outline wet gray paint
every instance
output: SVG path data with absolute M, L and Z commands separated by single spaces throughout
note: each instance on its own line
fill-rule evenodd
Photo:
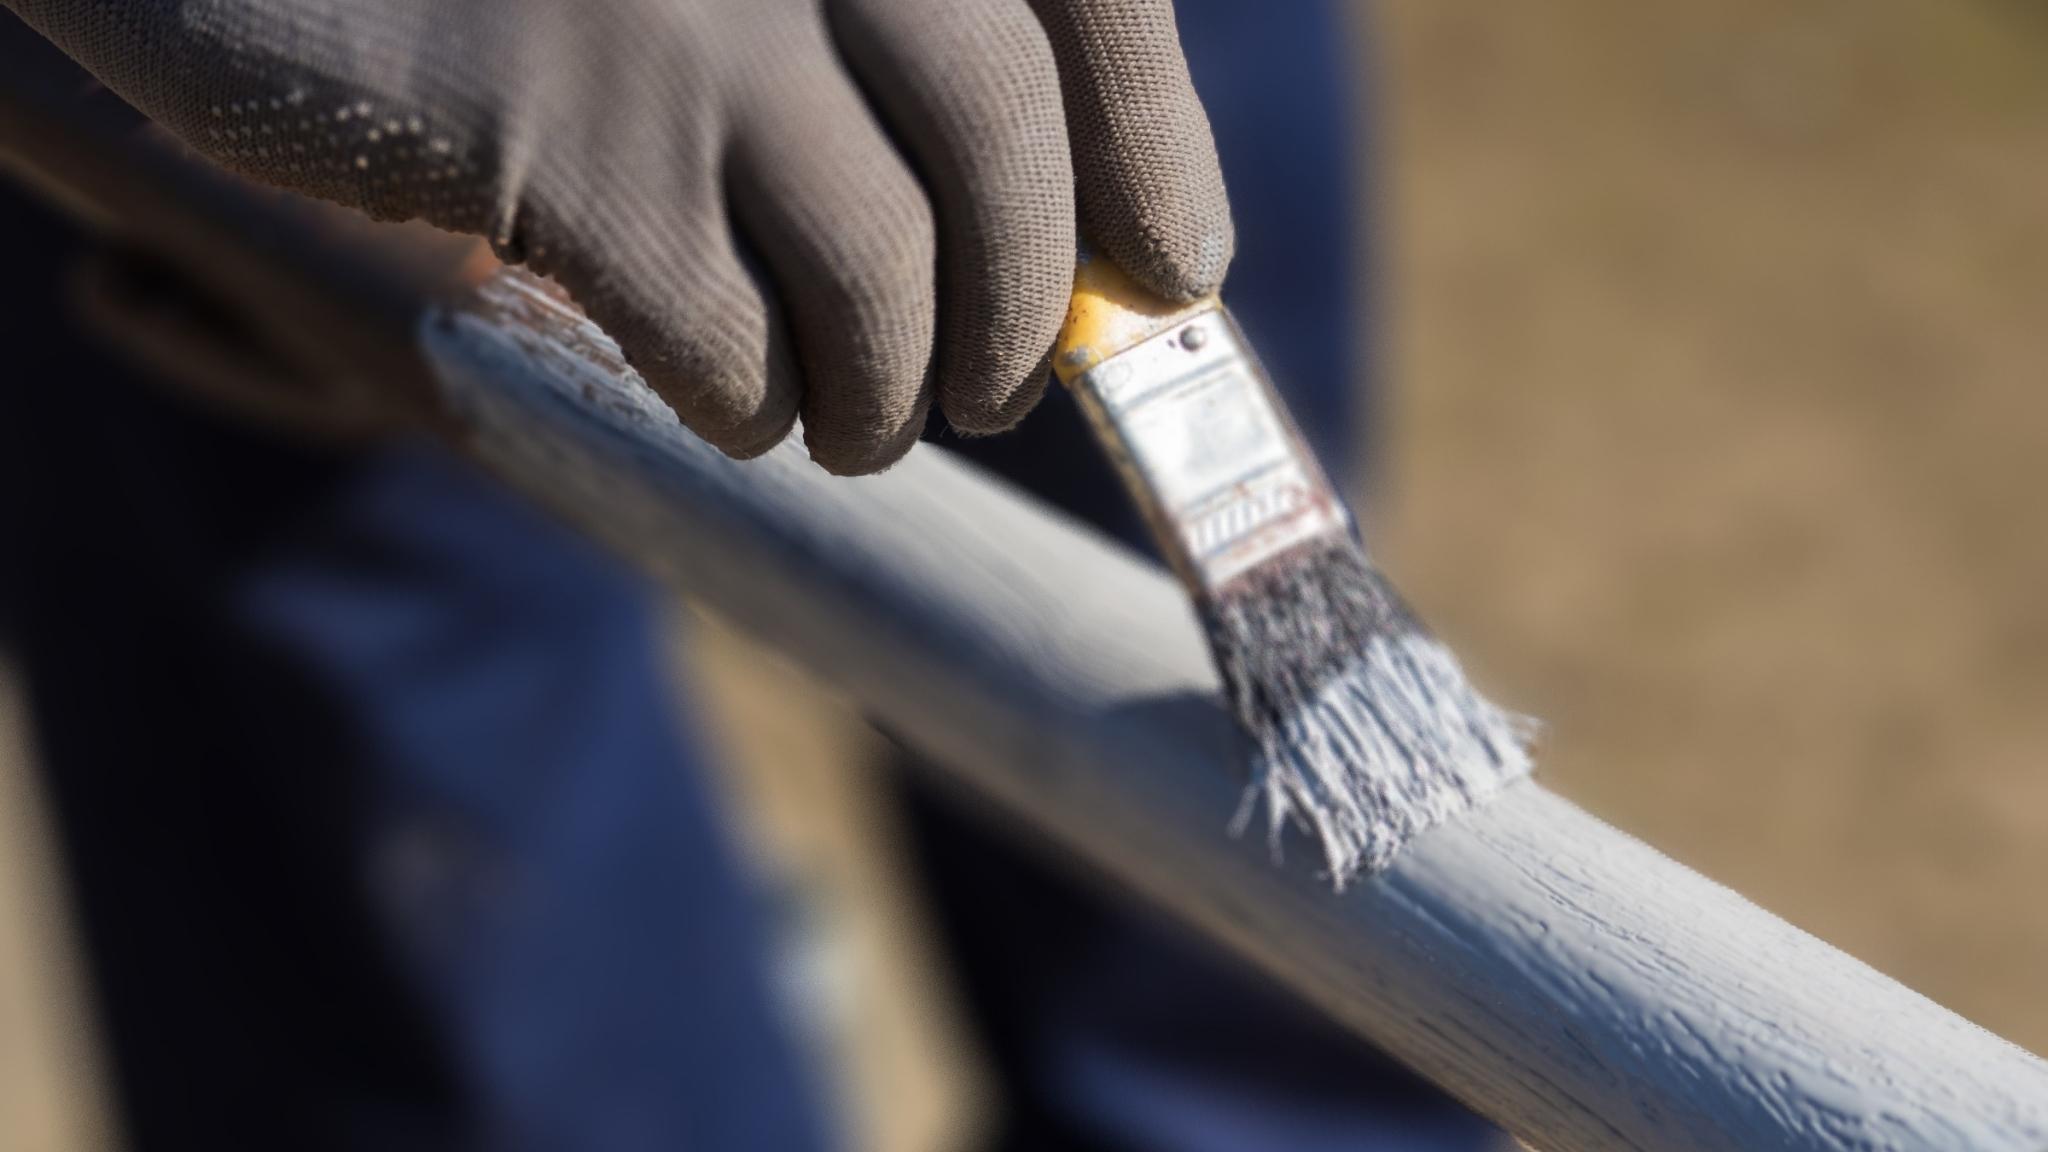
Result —
M 1416 835 L 1470 810 L 1531 770 L 1525 744 L 1533 726 L 1479 696 L 1450 652 L 1430 635 L 1348 535 L 1300 547 L 1255 567 L 1198 605 L 1229 701 L 1256 745 L 1254 773 L 1241 824 L 1263 800 L 1269 840 L 1277 847 L 1290 824 L 1316 839 L 1327 872 L 1338 889 L 1359 873 L 1383 870 Z

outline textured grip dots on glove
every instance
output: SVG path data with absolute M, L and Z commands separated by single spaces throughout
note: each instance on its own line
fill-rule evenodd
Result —
M 885 468 L 913 443 L 934 399 L 961 431 L 995 433 L 1021 419 L 1044 387 L 1044 359 L 1066 308 L 1077 229 L 1154 291 L 1183 298 L 1214 290 L 1230 257 L 1230 223 L 1209 132 L 1183 64 L 1166 0 L 436 0 L 2 0 L 129 100 L 210 156 L 247 176 L 394 219 L 414 218 L 491 239 L 499 251 L 561 281 L 691 429 L 735 456 L 764 452 L 802 415 L 807 445 L 822 467 L 849 474 Z
M 427 218 L 450 230 L 488 236 L 504 230 L 500 220 L 504 207 L 485 195 L 475 148 L 458 148 L 450 136 L 430 131 L 421 113 L 390 114 L 351 93 L 327 93 L 325 99 L 311 99 L 305 86 L 292 86 L 283 96 L 209 104 L 202 145 L 232 168 L 265 182 L 360 207 L 377 219 L 391 220 Z

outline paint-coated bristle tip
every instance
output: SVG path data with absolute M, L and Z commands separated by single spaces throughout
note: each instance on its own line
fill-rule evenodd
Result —
M 1533 722 L 1492 705 L 1473 689 L 1452 653 L 1426 632 L 1354 546 L 1346 541 L 1279 562 L 1205 607 L 1214 647 L 1238 716 L 1255 740 L 1256 759 L 1238 829 L 1263 805 L 1275 851 L 1288 825 L 1299 826 L 1320 842 L 1330 879 L 1339 888 L 1354 877 L 1383 870 L 1413 837 L 1470 809 L 1532 769 L 1527 749 L 1536 729 Z
M 1248 822 L 1252 807 L 1262 800 L 1275 853 L 1290 822 L 1312 833 L 1321 845 L 1329 875 L 1339 890 L 1352 878 L 1384 869 L 1415 836 L 1468 810 L 1532 769 L 1526 746 L 1534 734 L 1534 723 L 1491 705 L 1472 690 L 1451 654 L 1439 643 L 1421 634 L 1371 640 L 1364 655 L 1261 740 L 1239 828 Z

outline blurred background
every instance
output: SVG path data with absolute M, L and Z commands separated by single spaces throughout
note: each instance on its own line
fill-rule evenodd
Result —
M 2048 605 L 2048 388 L 2048 68 L 2048 10 L 2025 0 L 1583 0 L 1524 6 L 1473 0 L 1383 0 L 1357 22 L 1379 101 L 1372 129 L 1378 361 L 1386 386 L 1375 444 L 1381 553 L 1401 584 L 1500 697 L 1549 721 L 1542 768 L 1548 784 L 1683 861 L 1965 1015 L 2036 1051 L 2048 1050 L 2048 900 Z M 837 1069 L 841 1105 L 866 1148 L 945 1149 L 972 1133 L 987 1093 L 923 934 L 878 786 L 879 743 L 848 710 L 793 671 L 707 621 L 678 676 L 708 688 L 758 862 L 788 893 L 791 972 Z M 91 1024 L 11 685 L 0 674 L 0 1149 L 56 1152 L 115 1147 Z

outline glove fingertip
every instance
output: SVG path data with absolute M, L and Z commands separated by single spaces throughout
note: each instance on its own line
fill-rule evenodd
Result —
M 1014 430 L 1037 406 L 1044 396 L 1044 385 L 1040 385 L 1012 394 L 1009 403 L 998 406 L 976 406 L 958 410 L 949 407 L 945 413 L 948 427 L 963 437 L 978 438 L 999 435 Z
M 1124 271 L 1153 292 L 1173 301 L 1189 301 L 1218 291 L 1235 253 L 1235 232 L 1220 163 L 1199 110 L 1184 108 L 1185 129 L 1164 136 L 1171 141 L 1133 156 L 1106 150 L 1078 166 L 1080 199 L 1089 237 Z
M 780 417 L 753 425 L 696 433 L 731 459 L 744 461 L 756 458 L 768 452 L 785 440 L 796 425 L 796 412 L 792 409 Z
M 1226 210 L 1204 226 L 1177 228 L 1173 236 L 1137 235 L 1135 241 L 1110 250 L 1119 267 L 1155 294 L 1173 301 L 1191 301 L 1219 291 L 1234 255 L 1234 229 Z
M 921 420 L 887 436 L 850 436 L 814 433 L 809 424 L 805 425 L 804 442 L 811 459 L 828 473 L 845 477 L 854 477 L 878 474 L 900 462 L 917 442 L 922 426 Z
M 1014 429 L 1033 411 L 1042 399 L 1051 376 L 1049 350 L 1033 368 L 1008 387 L 991 386 L 986 378 L 950 379 L 940 390 L 940 405 L 948 426 L 954 431 L 965 437 L 993 436 Z

